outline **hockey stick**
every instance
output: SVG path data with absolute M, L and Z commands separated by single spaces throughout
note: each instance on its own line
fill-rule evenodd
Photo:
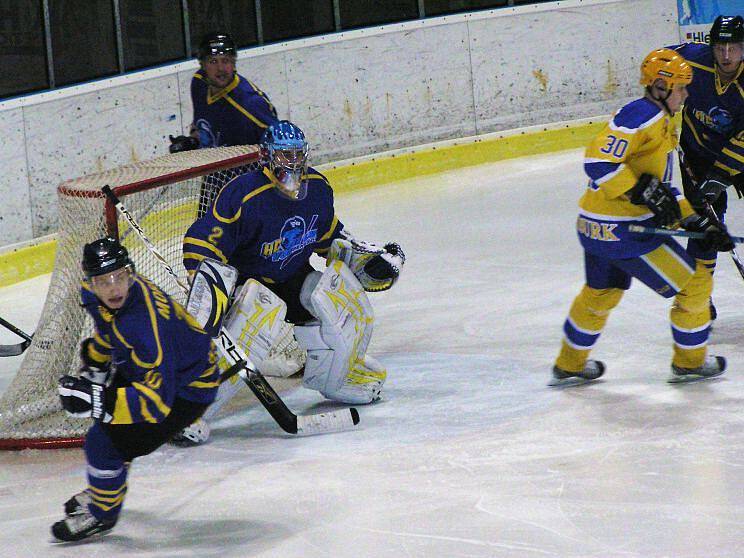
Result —
M 313 434 L 331 432 L 345 429 L 359 423 L 359 414 L 355 408 L 351 408 L 312 415 L 296 415 L 288 408 L 262 374 L 258 371 L 244 352 L 235 342 L 227 330 L 222 326 L 215 341 L 223 355 L 231 365 L 230 369 L 224 373 L 220 381 L 224 382 L 228 373 L 235 369 L 230 375 L 238 374 L 274 419 L 285 432 L 293 434 Z M 110 187 L 107 185 L 102 188 L 103 192 L 136 232 L 147 248 L 164 268 L 175 280 L 184 293 L 188 293 L 188 286 L 184 284 L 147 236 L 135 219 L 129 212 Z M 242 366 L 235 366 L 242 362 Z
M 681 164 L 688 177 L 696 188 L 699 188 L 699 182 L 692 168 L 686 158 L 683 151 L 680 146 L 677 146 L 677 153 Z M 708 217 L 716 223 L 722 224 L 710 202 L 706 201 L 703 201 L 703 207 Z M 744 279 L 744 267 L 734 247 L 729 252 L 735 266 L 743 279 Z M 732 242 L 737 243 L 733 236 L 729 234 Z M 737 189 L 737 194 L 739 193 Z
M 733 242 L 733 237 L 729 234 L 710 203 L 706 201 L 703 205 L 704 210 L 709 218 L 725 232 Z M 732 260 L 741 276 L 744 280 L 744 267 L 733 245 L 732 246 L 731 250 L 729 250 Z
M 701 239 L 705 238 L 705 233 L 688 231 L 681 229 L 678 230 L 674 229 L 659 228 L 642 226 L 643 225 L 629 225 L 628 228 L 629 232 L 647 234 L 651 234 L 665 236 L 674 236 Z M 729 235 L 733 243 L 744 243 L 744 237 Z
M 17 356 L 23 353 L 31 343 L 32 337 L 21 330 L 12 324 L 0 317 L 0 325 L 1 325 L 25 340 L 20 343 L 12 345 L 0 345 L 0 357 L 4 357 Z

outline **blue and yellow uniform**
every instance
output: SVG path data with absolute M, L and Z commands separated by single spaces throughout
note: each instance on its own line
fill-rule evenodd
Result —
M 308 168 L 305 175 L 307 194 L 303 200 L 291 200 L 280 193 L 274 184 L 276 180 L 267 167 L 262 170 L 242 175 L 234 179 L 223 188 L 209 212 L 194 222 L 185 235 L 183 246 L 185 268 L 194 271 L 202 258 L 209 257 L 230 264 L 239 271 L 239 284 L 250 278 L 260 281 L 283 297 L 288 306 L 287 320 L 292 321 L 295 296 L 284 298 L 277 290 L 276 286 L 292 282 L 300 283 L 311 269 L 308 261 L 313 252 L 324 255 L 328 252 L 331 242 L 340 235 L 343 226 L 335 214 L 333 192 L 326 178 L 312 168 Z
M 212 339 L 179 304 L 146 279 L 135 275 L 124 305 L 113 313 L 102 305 L 85 282 L 81 290 L 82 304 L 95 321 L 95 334 L 92 341 L 84 345 L 89 360 L 104 365 L 110 362 L 115 372 L 113 384 L 107 388 L 107 401 L 114 401 L 109 410 L 113 419 L 109 422 L 95 422 L 86 436 L 85 449 L 88 466 L 88 492 L 92 499 L 89 509 L 97 519 L 116 517 L 120 511 L 126 491 L 128 464 L 133 458 L 152 452 L 173 434 L 196 419 L 215 398 L 219 384 L 219 373 Z
M 576 373 L 583 370 L 590 351 L 597 341 L 609 315 L 635 277 L 666 298 L 676 297 L 671 314 L 675 365 L 687 368 L 699 367 L 705 359 L 709 325 L 708 298 L 712 288 L 712 278 L 705 267 L 696 263 L 675 240 L 665 237 L 628 233 L 629 224 L 654 225 L 653 215 L 646 206 L 630 203 L 630 191 L 643 173 L 650 174 L 667 183 L 678 200 L 683 218 L 694 214 L 689 202 L 672 186 L 673 154 L 677 141 L 673 123 L 669 115 L 650 100 L 643 98 L 629 103 L 619 110 L 586 149 L 584 167 L 589 179 L 587 188 L 580 200 L 577 232 L 585 253 L 586 284 L 574 301 L 564 327 L 564 338 L 556 366 L 563 370 Z
M 198 132 L 200 147 L 212 147 L 257 144 L 266 128 L 277 121 L 276 110 L 265 93 L 245 78 L 236 73 L 232 82 L 225 88 L 211 95 L 203 71 L 199 70 L 194 74 L 191 84 L 191 97 L 194 110 L 193 124 Z
M 711 46 L 701 43 L 687 43 L 670 47 L 685 57 L 688 63 L 693 69 L 693 81 L 687 88 L 689 93 L 682 115 L 682 129 L 680 142 L 684 157 L 681 171 L 685 195 L 694 202 L 698 196 L 698 185 L 712 169 L 734 182 L 738 189 L 744 189 L 744 104 L 744 63 L 740 64 L 738 75 L 727 84 L 723 85 L 715 69 L 714 57 Z M 706 264 L 711 271 L 716 267 L 717 251 L 709 249 L 699 241 L 691 239 L 687 247 L 689 253 Z M 727 193 L 723 192 L 713 204 L 714 210 L 723 221 L 727 207 Z
M 714 58 L 711 46 L 701 43 L 686 43 L 670 47 L 682 55 L 693 69 L 693 82 L 687 87 L 689 95 L 686 101 L 682 115 L 683 123 L 680 142 L 685 155 L 693 159 L 705 161 L 725 176 L 732 177 L 744 171 L 744 64 L 740 65 L 737 75 L 728 84 L 723 85 L 715 70 Z

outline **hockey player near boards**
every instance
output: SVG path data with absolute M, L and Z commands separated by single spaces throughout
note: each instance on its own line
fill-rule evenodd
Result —
M 374 315 L 365 291 L 384 291 L 396 282 L 404 260 L 403 250 L 396 242 L 379 246 L 358 240 L 349 233 L 335 214 L 333 191 L 326 177 L 308 165 L 309 148 L 303 132 L 291 122 L 281 121 L 267 128 L 260 143 L 262 169 L 239 176 L 225 186 L 208 212 L 188 229 L 183 244 L 185 268 L 192 274 L 192 282 L 197 286 L 201 265 L 214 260 L 236 268 L 238 290 L 224 323 L 258 369 L 266 376 L 289 376 L 304 368 L 303 385 L 319 392 L 329 399 L 352 404 L 368 404 L 378 399 L 387 374 L 386 369 L 366 352 L 373 328 Z M 236 381 L 222 384 L 215 404 L 208 411 L 204 418 L 212 417 L 240 386 Z M 208 437 L 208 428 L 201 422 L 176 439 L 183 443 L 200 443 Z M 326 257 L 325 272 L 316 271 L 309 263 L 312 253 Z
M 243 145 L 257 145 L 266 128 L 277 121 L 277 113 L 268 96 L 253 83 L 236 72 L 237 49 L 234 40 L 226 33 L 219 32 L 206 34 L 199 45 L 198 56 L 200 67 L 191 80 L 191 97 L 193 109 L 193 117 L 189 136 L 171 137 L 170 153 L 202 148 Z M 217 193 L 203 183 L 199 203 L 199 217 L 209 207 Z
M 610 313 L 635 277 L 665 298 L 675 297 L 670 316 L 673 341 L 672 382 L 722 375 L 727 364 L 723 357 L 708 356 L 706 346 L 710 329 L 709 299 L 713 283 L 712 275 L 705 265 L 688 254 L 674 239 L 667 236 L 637 235 L 628 231 L 628 225 L 673 226 L 681 222 L 684 227 L 705 233 L 706 249 L 729 250 L 732 243 L 723 225 L 697 215 L 686 198 L 672 186 L 672 160 L 677 138 L 671 117 L 680 109 L 687 96 L 686 86 L 692 81 L 692 69 L 682 56 L 669 49 L 660 49 L 648 54 L 641 66 L 641 84 L 645 86 L 644 96 L 623 106 L 589 145 L 585 153 L 584 168 L 590 182 L 579 203 L 578 234 L 584 253 L 586 283 L 574 301 L 564 325 L 564 340 L 553 370 L 552 385 L 564 385 L 597 379 L 604 374 L 605 364 L 588 358 L 604 327 Z
M 217 359 L 211 338 L 179 304 L 142 276 L 137 275 L 126 249 L 112 238 L 102 238 L 84 246 L 82 265 L 85 276 L 81 289 L 83 305 L 95 322 L 95 334 L 82 342 L 80 353 L 82 363 L 79 376 L 66 375 L 59 379 L 59 392 L 63 408 L 74 417 L 92 417 L 95 421 L 86 434 L 84 448 L 87 464 L 88 487 L 64 503 L 65 518 L 53 525 L 52 534 L 59 541 L 75 541 L 110 530 L 117 522 L 127 490 L 128 467 L 133 459 L 153 452 L 173 435 L 200 417 L 215 397 L 219 383 Z
M 276 110 L 265 93 L 250 81 L 236 72 L 237 51 L 235 43 L 227 33 L 219 32 L 207 34 L 202 40 L 197 55 L 201 67 L 194 75 L 191 82 L 191 98 L 194 111 L 190 135 L 171 138 L 170 153 L 200 148 L 241 145 L 257 145 L 267 127 L 277 121 Z
M 683 56 L 692 67 L 693 79 L 688 88 L 689 95 L 684 105 L 680 145 L 682 152 L 680 160 L 681 174 L 685 195 L 697 211 L 706 202 L 711 204 L 718 217 L 723 221 L 727 206 L 727 189 L 733 186 L 740 198 L 744 193 L 744 17 L 739 16 L 718 16 L 710 30 L 710 45 L 702 43 L 687 43 L 670 47 Z M 691 238 L 687 246 L 687 251 L 713 271 L 718 254 L 705 243 Z M 711 311 L 715 320 L 715 307 L 711 304 Z

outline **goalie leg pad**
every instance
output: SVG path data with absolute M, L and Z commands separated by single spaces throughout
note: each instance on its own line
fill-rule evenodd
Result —
M 235 286 L 238 276 L 237 270 L 231 266 L 205 257 L 199 264 L 194 274 L 191 285 L 186 306 L 187 312 L 196 319 L 203 329 L 213 337 L 217 337 L 221 328 L 229 300 Z
M 244 384 L 236 374 L 233 377 L 221 383 L 217 391 L 216 397 L 214 401 L 206 410 L 203 415 L 203 419 L 210 420 L 217 415 L 220 410 L 238 393 Z
M 285 302 L 265 286 L 250 278 L 239 290 L 225 321 L 225 327 L 262 374 L 269 376 L 287 377 L 299 371 L 305 363 L 305 352 L 299 346 L 294 336 L 293 326 L 284 320 L 287 310 Z
M 319 321 L 295 327 L 295 333 L 299 342 L 308 352 L 303 381 L 305 387 L 318 391 L 330 399 L 352 404 L 367 404 L 377 399 L 386 377 L 384 369 L 371 357 L 367 365 L 365 354 L 373 330 L 374 314 L 364 289 L 352 272 L 343 262 L 336 260 L 321 274 L 312 274 L 307 278 L 308 290 L 303 286 L 303 302 Z

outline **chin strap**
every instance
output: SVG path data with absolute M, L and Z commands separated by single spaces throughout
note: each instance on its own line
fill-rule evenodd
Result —
M 653 99 L 661 103 L 666 111 L 670 116 L 674 116 L 667 103 L 668 98 L 672 95 L 672 89 L 667 89 L 666 95 L 662 98 L 658 98 L 654 96 L 653 91 L 653 86 L 646 86 L 646 90 L 650 95 Z

